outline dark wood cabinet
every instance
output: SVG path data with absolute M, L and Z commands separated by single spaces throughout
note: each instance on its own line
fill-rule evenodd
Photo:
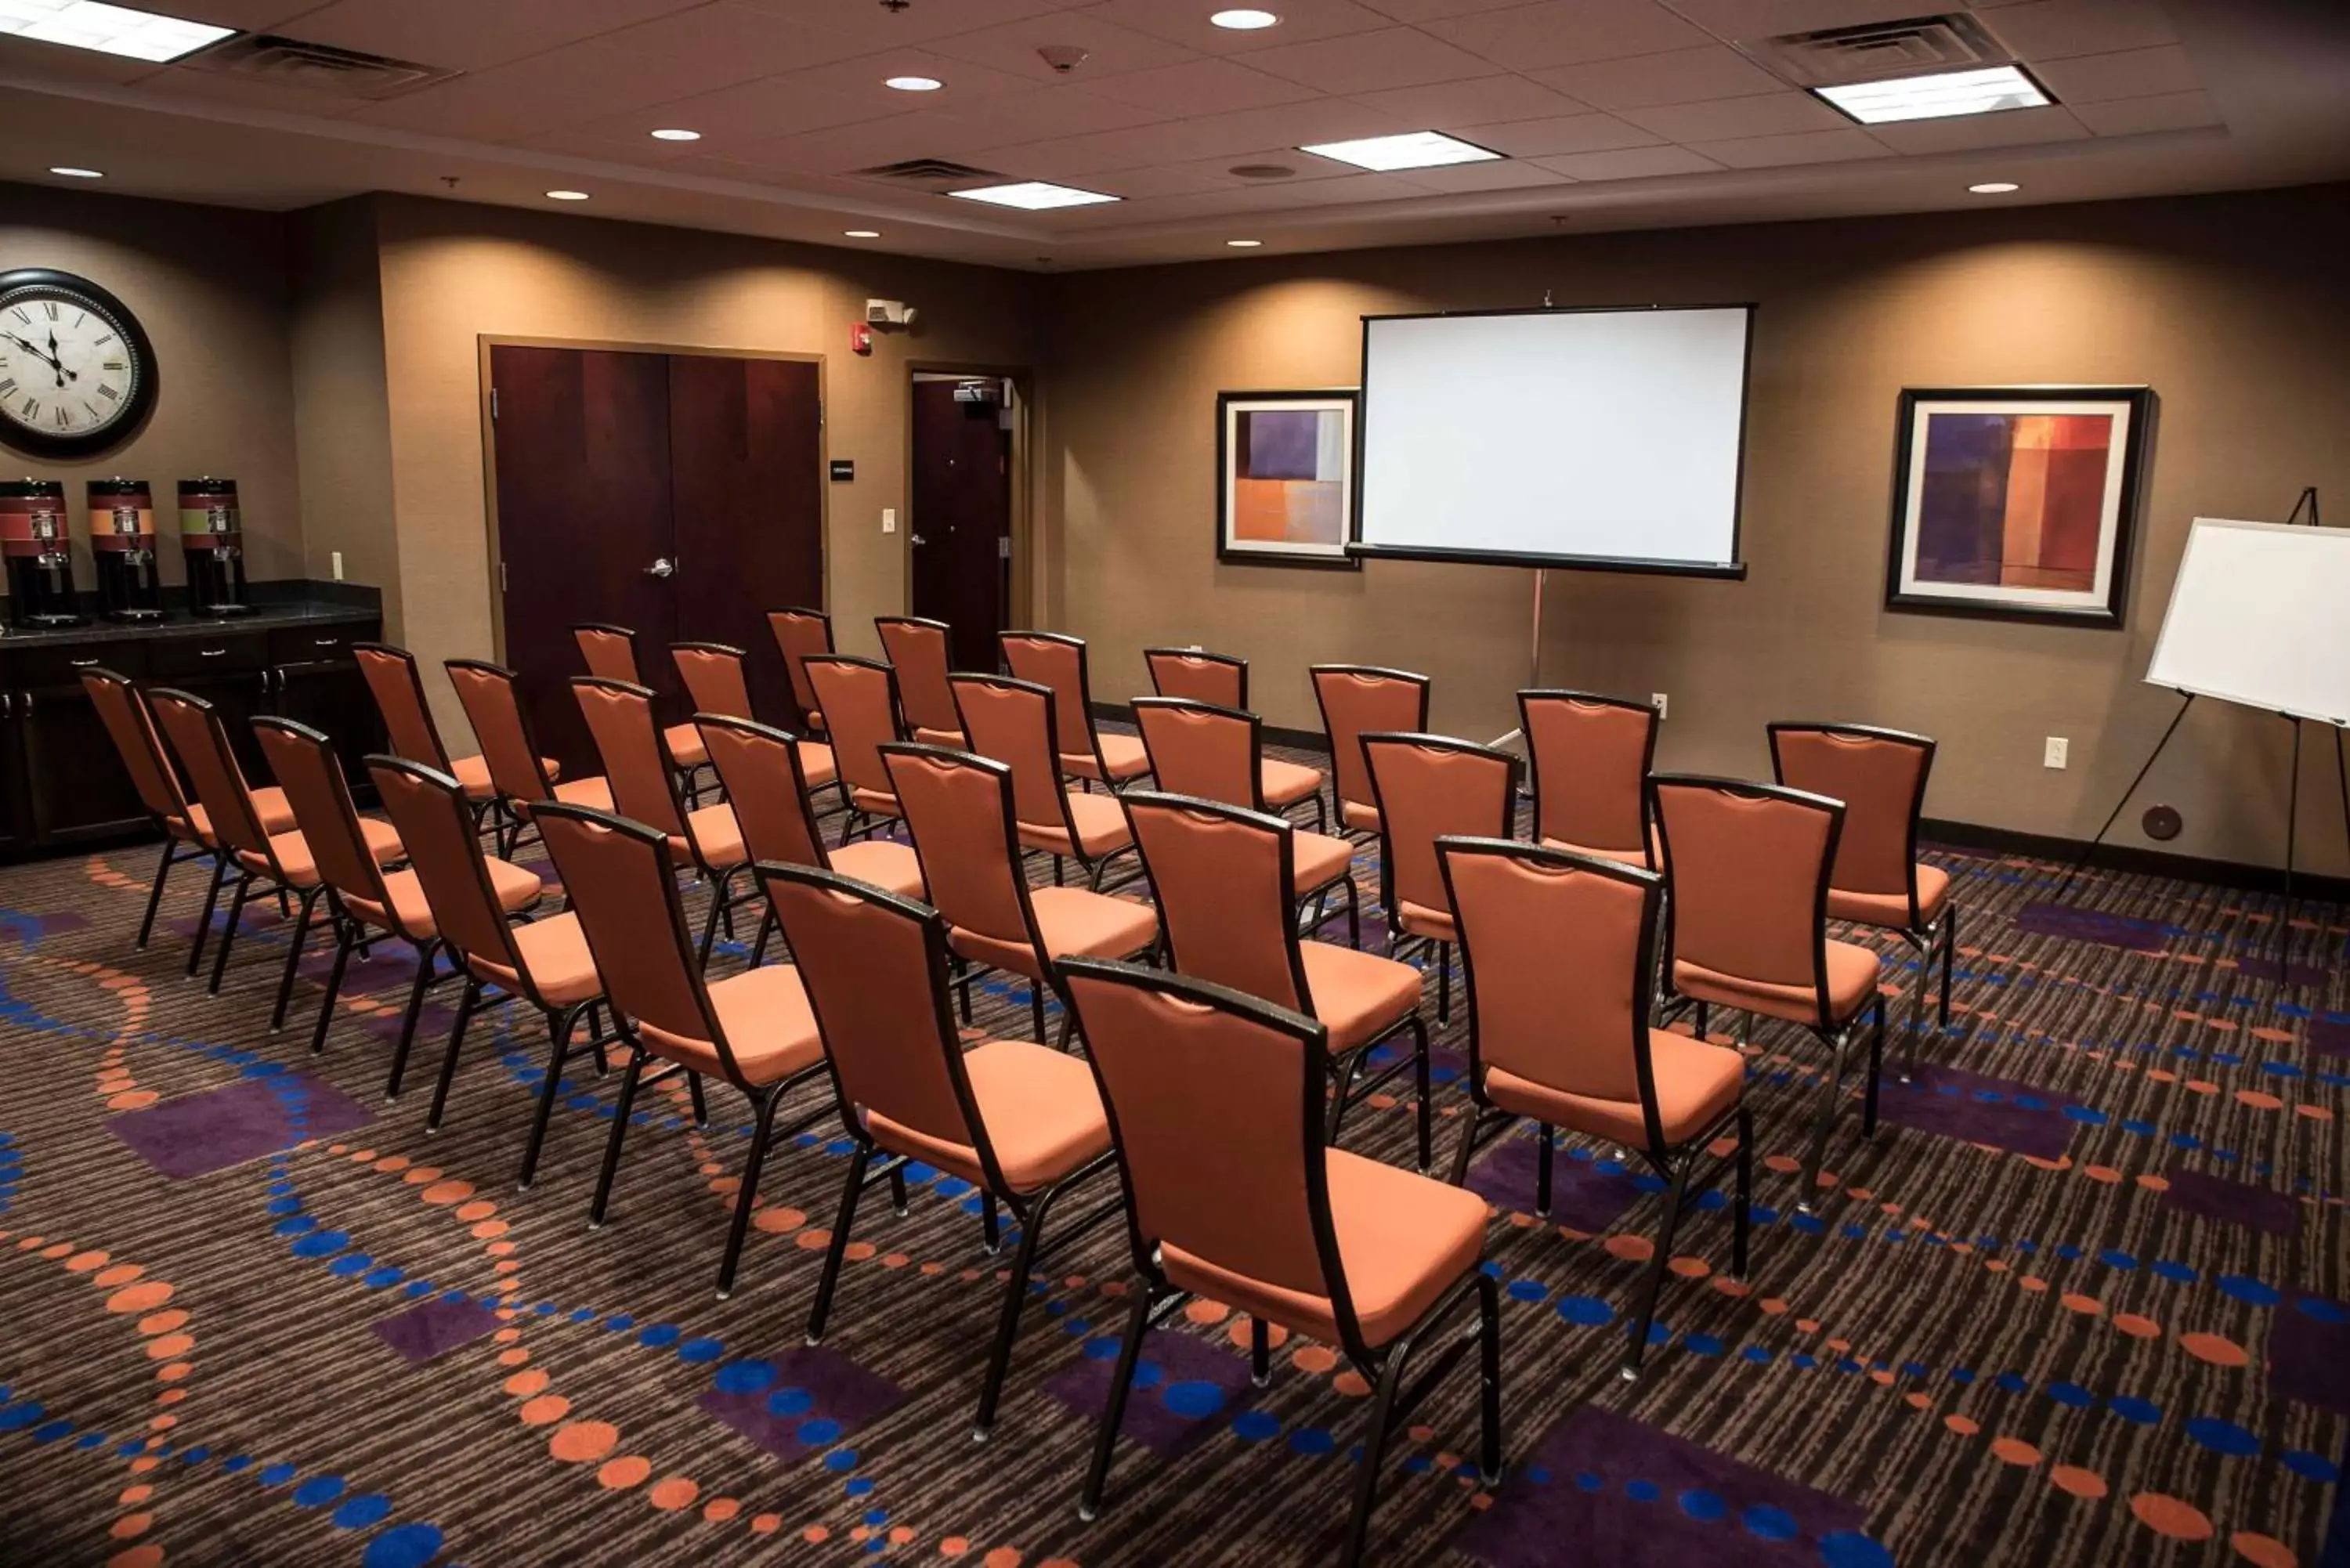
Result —
M 331 738 L 354 795 L 364 797 L 372 792 L 364 765 L 367 756 L 387 750 L 379 708 L 356 664 L 347 657 L 337 660 L 313 660 L 274 667 L 270 711 L 317 729 Z

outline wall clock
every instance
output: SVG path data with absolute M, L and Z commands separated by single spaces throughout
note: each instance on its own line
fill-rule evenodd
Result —
M 152 348 L 137 318 L 109 292 L 78 276 L 51 269 L 29 268 L 0 273 L 0 443 L 38 457 L 64 459 L 95 454 L 130 437 L 153 407 L 157 378 Z

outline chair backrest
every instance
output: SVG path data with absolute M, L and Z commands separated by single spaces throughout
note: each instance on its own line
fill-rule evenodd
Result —
M 797 742 L 786 732 L 746 719 L 704 713 L 695 715 L 694 722 L 723 788 L 751 859 L 829 869 L 830 863 L 810 804 Z
M 419 666 L 409 650 L 380 643 L 362 642 L 351 644 L 351 650 L 384 722 L 392 753 L 446 772 L 450 760 L 425 698 Z
M 1470 1053 L 1474 1083 L 1488 1065 L 1568 1095 L 1643 1106 L 1652 1150 L 1663 1148 L 1648 1044 L 1655 918 L 1664 882 L 1659 876 L 1612 861 L 1504 839 L 1449 836 L 1438 841 L 1438 854 L 1459 933 L 1471 1012 Z
M 1157 792 L 1132 792 L 1123 797 L 1175 971 L 1311 1014 L 1313 1009 L 1291 912 L 1294 867 L 1293 827 L 1282 818 L 1212 800 Z
M 187 825 L 189 802 L 161 741 L 142 694 L 131 679 L 107 669 L 83 670 L 80 680 L 120 755 L 146 810 L 161 823 Z
M 812 655 L 801 661 L 824 719 L 838 777 L 852 788 L 889 793 L 889 779 L 878 749 L 901 738 L 895 676 L 889 666 L 871 659 L 836 655 Z
M 793 697 L 804 723 L 809 713 L 825 711 L 804 664 L 808 657 L 832 654 L 834 648 L 829 618 L 824 611 L 801 607 L 788 607 L 769 611 L 766 618 L 785 664 Z M 828 730 L 830 713 L 824 712 Z
M 1153 697 L 1137 699 L 1132 705 L 1136 722 L 1150 761 L 1153 775 L 1162 791 L 1262 810 L 1260 719 L 1253 713 L 1189 699 Z
M 668 836 L 683 836 L 684 825 L 653 711 L 654 695 L 647 687 L 625 681 L 589 676 L 570 678 L 570 684 L 602 761 L 616 815 L 654 826 Z
M 1327 1033 L 1311 1019 L 1220 987 L 1128 963 L 1069 958 L 1056 966 L 1084 1035 L 1107 1112 L 1127 1193 L 1130 1241 L 1138 1269 L 1155 1278 L 1162 1242 L 1223 1270 L 1276 1288 L 1329 1300 L 1348 1354 L 1367 1355 L 1341 1267 L 1329 1210 L 1324 1129 Z
M 1512 836 L 1518 759 L 1510 753 L 1468 742 L 1427 734 L 1371 732 L 1361 737 L 1381 822 L 1383 874 L 1390 909 L 1406 902 L 1441 913 L 1448 905 L 1435 846 L 1438 837 L 1455 836 L 1507 839 Z
M 275 869 L 275 857 L 219 711 L 208 701 L 173 689 L 151 689 L 147 695 L 150 707 L 178 760 L 219 844 L 229 851 L 258 855 Z
M 798 967 L 836 1083 L 838 1105 L 852 1137 L 862 1133 L 861 1112 L 873 1111 L 929 1137 L 974 1147 L 987 1168 L 994 1159 L 962 1069 L 962 1048 L 949 1009 L 947 923 L 936 910 L 878 888 L 805 866 L 760 864 L 755 869 Z
M 1430 678 L 1404 671 L 1363 666 L 1317 665 L 1308 670 L 1330 747 L 1334 788 L 1339 805 L 1377 809 L 1374 789 L 1361 747 L 1361 735 L 1375 732 L 1421 732 L 1428 728 Z
M 1087 670 L 1087 649 L 1083 639 L 1063 634 L 1035 631 L 1004 631 L 998 638 L 1012 676 L 1049 689 L 1054 701 L 1058 748 L 1062 756 L 1097 757 Z
M 583 929 L 608 1002 L 625 1017 L 669 1034 L 712 1042 L 729 1080 L 744 1082 L 733 1053 L 708 1003 L 668 851 L 667 836 L 653 826 L 576 805 L 551 803 L 533 813 Z
M 284 793 L 321 881 L 338 893 L 388 905 L 380 871 L 367 845 L 338 757 L 328 736 L 316 729 L 282 717 L 264 716 L 252 721 L 260 747 Z
M 745 673 L 746 651 L 739 648 L 713 642 L 683 642 L 672 645 L 671 657 L 696 712 L 748 720 L 754 717 Z
M 1783 785 L 1843 801 L 1845 815 L 1830 882 L 1842 891 L 1900 897 L 1909 899 L 1911 924 L 1920 921 L 1915 885 L 1918 826 L 1936 748 L 1932 739 L 1912 733 L 1865 726 L 1778 722 L 1767 725 L 1776 778 Z
M 482 660 L 452 659 L 446 661 L 447 673 L 473 729 L 494 788 L 500 794 L 528 805 L 550 798 L 554 793 L 519 701 L 518 680 L 514 670 Z
M 385 812 L 398 832 L 441 939 L 457 951 L 529 976 L 511 940 L 507 916 L 491 888 L 480 838 L 463 784 L 446 774 L 410 759 L 371 754 L 365 762 Z
M 574 639 L 592 677 L 634 684 L 642 683 L 635 649 L 635 633 L 629 628 L 604 623 L 588 623 L 573 627 Z
M 1672 895 L 1668 907 L 1668 958 L 1750 980 L 1825 992 L 1825 902 L 1845 809 L 1835 799 L 1748 782 L 1671 774 L 1652 775 L 1650 789 Z
M 1146 648 L 1143 654 L 1156 696 L 1181 700 L 1233 710 L 1248 709 L 1248 660 L 1191 649 Z
M 950 679 L 962 727 L 971 752 L 1005 764 L 1010 769 L 1016 821 L 1024 826 L 1066 831 L 1068 807 L 1058 759 L 1063 753 L 1054 693 L 1043 686 L 1021 679 L 981 674 L 958 674 Z
M 1648 846 L 1646 777 L 1652 764 L 1659 719 L 1652 705 L 1571 691 L 1520 691 L 1518 700 L 1534 802 L 1534 837 L 1595 849 L 1638 850 L 1647 864 Z
M 997 943 L 1034 945 L 1034 928 L 1014 825 L 1012 772 L 1003 763 L 943 748 L 900 742 L 882 749 L 892 789 L 913 840 L 927 889 L 937 910 L 953 926 Z
M 937 620 L 906 617 L 876 617 L 875 625 L 888 659 L 895 670 L 904 719 L 910 729 L 959 733 L 961 723 L 950 683 L 951 627 Z

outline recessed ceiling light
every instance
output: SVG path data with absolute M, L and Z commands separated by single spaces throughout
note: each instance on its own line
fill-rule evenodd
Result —
M 1038 211 L 1117 202 L 1119 197 L 1041 182 L 1027 182 L 951 192 L 952 197 L 1032 211 Z
M 859 239 L 873 239 L 880 237 L 880 232 L 868 229 L 850 229 L 843 232 L 845 237 Z
M 52 166 L 47 171 L 53 175 L 80 180 L 95 180 L 104 178 L 103 171 L 88 168 L 71 166 Z
M 1230 239 L 1224 243 L 1231 248 L 1254 248 L 1261 247 L 1264 242 L 1255 239 Z
M 905 75 L 886 78 L 884 85 L 897 90 L 913 92 L 925 92 L 938 90 L 943 84 L 937 78 L 915 75 Z
M 2054 101 L 2034 80 L 2015 66 L 1905 77 L 1892 79 L 1813 88 L 1815 94 L 1861 124 L 1876 124 L 1962 116 L 2045 106 Z
M 673 142 L 691 142 L 702 140 L 702 133 L 692 130 L 678 128 L 653 129 L 650 133 L 652 139 Z
M 589 199 L 588 193 L 574 190 L 557 189 L 544 192 L 549 199 L 565 202 L 584 202 Z
M 1501 153 L 1431 130 L 1300 147 L 1299 151 L 1378 172 L 1451 165 L 1500 159 Z
M 2020 184 L 2002 181 L 1971 184 L 1968 189 L 1971 193 L 1983 194 L 2002 194 L 2013 192 L 2020 190 Z
M 0 34 L 160 63 L 172 61 L 233 35 L 237 30 L 88 0 L 0 0 Z
M 1274 26 L 1280 19 L 1277 15 L 1265 10 L 1250 8 L 1236 8 L 1218 11 L 1210 17 L 1211 24 L 1221 28 L 1234 30 L 1256 30 Z

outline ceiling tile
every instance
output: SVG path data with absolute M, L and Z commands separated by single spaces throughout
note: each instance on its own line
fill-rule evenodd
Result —
M 1353 95 L 1356 102 L 1391 115 L 1409 128 L 1447 130 L 1461 125 L 1559 117 L 1584 111 L 1588 106 L 1520 75 L 1488 75 L 1467 79 Z
M 1565 175 L 1532 162 L 1511 161 L 1466 164 L 1409 171 L 1396 176 L 1422 190 L 1448 193 L 1465 193 L 1567 183 Z
M 988 165 L 1023 179 L 1070 181 L 1106 171 L 1126 170 L 1144 165 L 1149 160 L 1135 150 L 1128 140 L 1136 132 L 1124 131 L 1095 136 L 1070 137 L 991 149 L 984 161 Z
M 186 67 L 172 67 L 142 78 L 140 91 L 166 95 L 172 99 L 329 119 L 345 118 L 365 107 L 371 100 L 244 76 Z
M 717 28 L 724 25 L 715 15 L 727 7 L 694 0 L 338 0 L 304 14 L 288 32 L 300 39 L 449 68 L 476 71 L 668 15 L 676 27 Z
M 1607 114 L 1589 113 L 1556 119 L 1463 128 L 1459 133 L 1463 140 L 1513 157 L 1540 157 L 1655 145 L 1664 139 Z
M 1536 80 L 1599 109 L 1616 109 L 1666 106 L 1773 92 L 1786 85 L 1727 46 L 1709 45 L 1605 62 L 1549 68 L 1533 73 Z
M 1480 12 L 1512 8 L 1524 4 L 1526 0 L 1362 0 L 1372 9 L 1399 21 L 1414 23 L 1461 16 Z
M 244 30 L 273 29 L 294 18 L 320 9 L 320 0 L 152 0 L 140 9 L 153 9 L 165 5 L 171 16 Z M 680 0 L 680 4 L 692 4 L 697 0 Z
M 963 145 L 982 149 L 1149 125 L 1170 118 L 1155 110 L 1118 101 L 1058 81 L 1020 92 L 990 96 L 962 116 L 975 130 Z
M 788 21 L 730 0 L 679 16 L 664 17 L 601 36 L 596 41 L 608 47 L 640 52 L 652 57 L 721 59 L 743 64 L 739 80 L 799 70 L 831 61 L 848 59 L 866 51 L 854 36 Z
M 1725 39 L 1751 40 L 1912 17 L 1960 7 L 1955 3 L 1936 5 L 1929 0 L 1672 0 L 1673 9 L 1689 21 Z
M 2077 140 L 2089 135 L 2088 128 L 2062 105 L 2043 108 L 1974 116 L 1892 123 L 1869 128 L 1868 135 L 1904 154 L 1921 154 Z
M 2158 0 L 2033 0 L 2030 3 L 2002 6 L 1983 18 L 1997 36 L 2026 60 L 2043 61 L 2077 55 L 2139 49 L 2177 42 L 2177 35 Z
M 1251 52 L 1247 64 L 1255 68 L 1332 93 L 1360 93 L 1491 75 L 1491 65 L 1474 56 L 1436 41 L 1419 30 L 1401 26 Z
M 837 59 L 775 76 L 774 86 L 784 91 L 812 88 L 865 99 L 884 106 L 884 111 L 913 109 L 957 113 L 975 112 L 974 105 L 997 95 L 1035 90 L 1035 85 L 1020 76 L 952 59 L 924 49 L 903 48 Z M 910 76 L 926 77 L 942 82 L 939 89 L 912 94 L 885 86 L 888 78 Z
M 937 40 L 927 46 L 939 55 L 1044 81 L 1072 80 L 1089 87 L 1116 75 L 1164 67 L 1198 57 L 1197 50 L 1082 11 L 1058 10 L 1014 22 Z M 1038 54 L 1040 47 L 1070 45 L 1087 51 L 1087 59 L 1068 72 L 1057 71 Z
M 125 85 L 144 78 L 158 78 L 177 73 L 161 68 L 153 62 L 25 39 L 14 35 L 0 34 L 0 69 L 19 74 L 25 78 L 38 83 Z
M 1195 119 L 1180 122 L 1198 157 L 1249 152 L 1266 147 L 1287 147 L 1388 134 L 1398 129 L 1389 117 L 1345 99 L 1321 99 L 1301 103 Z M 1160 128 L 1146 128 L 1134 133 L 1140 138 Z
M 782 93 L 768 80 L 759 80 L 610 116 L 567 129 L 566 136 L 678 148 L 681 151 L 725 157 L 729 148 L 885 116 L 881 109 L 866 100 L 804 87 Z M 650 131 L 669 126 L 701 131 L 699 143 L 652 143 Z
M 1733 168 L 1755 168 L 1891 157 L 1887 148 L 1856 127 L 1844 130 L 1748 138 L 1705 142 L 1695 150 Z
M 2209 95 L 2200 90 L 2079 105 L 2073 112 L 2097 135 L 2108 136 L 2184 130 L 2220 125 L 2223 119 Z
M 2175 45 L 2125 52 L 2083 56 L 2046 62 L 2034 69 L 2061 101 L 2085 103 L 2195 90 L 2201 86 L 2184 50 Z
M 1298 182 L 1285 192 L 1292 203 L 1302 206 L 1332 205 L 1355 202 L 1403 200 L 1427 193 L 1400 175 L 1357 172 L 1336 178 Z
M 722 57 L 659 57 L 590 41 L 451 80 L 358 110 L 350 121 L 474 140 L 505 140 L 728 86 L 757 74 L 756 66 Z
M 1276 27 L 1260 30 L 1233 30 L 1216 27 L 1207 20 L 1216 5 L 1169 0 L 1104 0 L 1082 8 L 1083 15 L 1094 16 L 1211 54 L 1239 54 L 1352 33 L 1378 30 L 1393 25 L 1391 19 L 1350 0 L 1278 0 L 1273 5 L 1282 19 Z
M 1534 161 L 1539 165 L 1565 174 L 1576 182 L 1596 182 L 1669 176 L 1719 171 L 1723 165 L 1690 150 L 1671 145 L 1545 158 Z
M 956 147 L 973 129 L 967 123 L 936 111 L 922 111 L 804 133 L 730 150 L 730 156 L 749 162 L 818 173 L 844 173 L 914 158 L 937 157 L 980 165 L 991 165 L 993 161 L 983 157 L 956 158 Z
M 1262 72 L 1238 61 L 1218 57 L 1204 57 L 1161 68 L 1132 72 L 1089 84 L 1089 89 L 1106 97 L 1175 115 L 1213 114 L 1299 101 L 1316 96 L 1315 89 Z
M 1300 153 L 1292 148 L 1277 148 L 1249 152 L 1227 153 L 1175 166 L 1185 172 L 1211 179 L 1221 177 L 1226 184 L 1275 189 L 1305 181 L 1341 177 L 1360 171 L 1354 167 Z M 1290 179 L 1266 180 L 1250 179 L 1231 175 L 1231 168 L 1253 165 L 1284 166 L 1295 171 Z
M 923 3 L 893 13 L 866 0 L 739 0 L 743 4 L 789 20 L 794 25 L 816 27 L 852 37 L 866 50 L 878 50 L 903 47 L 1025 19 L 1063 8 L 1059 0 L 946 0 L 945 4 Z
M 1161 167 L 1107 171 L 1087 177 L 1087 188 L 1132 200 L 1189 194 L 1228 188 L 1238 182 L 1228 177 L 1220 179 L 1181 169 Z
M 1850 121 L 1811 95 L 1788 89 L 1773 93 L 1666 107 L 1624 110 L 1623 117 L 1669 140 L 1684 143 L 1848 128 Z
M 1499 64 L 1522 71 L 1702 46 L 1713 39 L 1650 0 L 1547 0 L 1540 4 L 1427 23 L 1426 31 Z

